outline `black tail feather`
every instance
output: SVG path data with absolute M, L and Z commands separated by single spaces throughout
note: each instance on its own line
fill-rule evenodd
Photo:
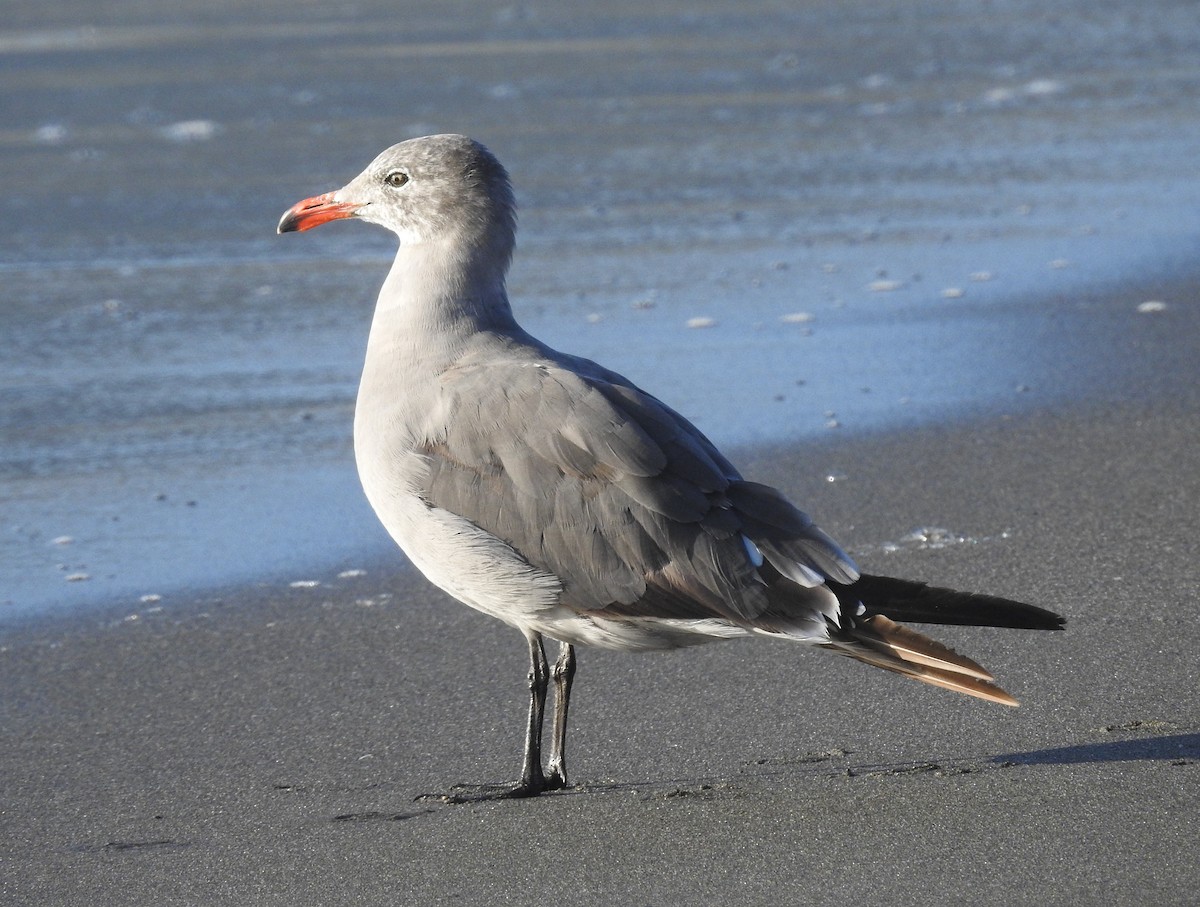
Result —
M 931 586 L 923 583 L 880 576 L 864 575 L 851 585 L 827 583 L 849 614 L 856 614 L 859 603 L 866 609 L 863 618 L 881 614 L 895 621 L 933 624 L 1000 627 L 1021 629 L 1062 630 L 1066 620 L 1054 612 L 1035 606 L 984 594 L 968 593 Z

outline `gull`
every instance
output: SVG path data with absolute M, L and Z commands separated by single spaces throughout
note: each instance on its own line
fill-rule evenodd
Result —
M 374 311 L 354 417 L 354 452 L 363 490 L 382 524 L 415 566 L 448 595 L 519 630 L 527 641 L 529 704 L 520 777 L 515 783 L 483 789 L 479 797 L 529 797 L 567 787 L 566 734 L 577 644 L 633 651 L 669 649 L 741 637 L 766 637 L 821 648 L 918 680 L 1004 705 L 1018 705 L 980 665 L 898 621 L 1060 630 L 1064 619 L 1037 606 L 862 573 L 841 547 L 777 489 L 745 479 L 703 434 L 684 417 L 619 374 L 586 359 L 555 350 L 527 333 L 514 318 L 505 283 L 515 244 L 516 206 L 506 170 L 484 146 L 462 135 L 434 135 L 391 146 L 343 188 L 298 202 L 282 216 L 278 233 L 303 231 L 336 219 L 357 219 L 390 229 L 400 242 Z M 543 717 L 551 679 L 556 691 L 549 758 L 542 763 Z M 561 644 L 553 666 L 546 658 L 544 636 Z

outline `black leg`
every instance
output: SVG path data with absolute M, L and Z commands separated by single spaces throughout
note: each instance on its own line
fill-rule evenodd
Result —
M 541 635 L 532 631 L 526 631 L 530 661 L 528 676 L 530 699 L 521 777 L 515 785 L 456 785 L 452 793 L 444 795 L 421 795 L 418 800 L 430 799 L 453 803 L 463 803 L 498 799 L 532 797 L 545 791 L 564 787 L 566 782 L 563 754 L 565 739 L 567 706 L 571 682 L 574 672 L 574 655 L 572 647 L 565 644 L 554 668 L 556 687 L 556 703 L 554 737 L 550 761 L 550 780 L 543 771 L 541 757 L 541 743 L 546 695 L 548 690 L 550 672 Z
M 549 789 L 541 763 L 541 741 L 545 702 L 548 687 L 550 672 L 540 634 L 530 631 L 525 634 L 528 642 L 530 662 L 528 676 L 530 699 L 521 776 L 517 784 L 497 785 L 455 785 L 451 793 L 442 795 L 420 795 L 416 800 L 435 800 L 452 803 L 465 803 L 499 799 L 533 797 Z
M 549 670 L 541 635 L 534 632 L 527 632 L 530 660 L 528 676 L 530 699 L 522 772 L 520 781 L 510 794 L 515 797 L 534 796 L 547 789 L 541 763 L 541 740 L 545 701 L 549 678 Z
M 562 642 L 559 656 L 554 665 L 552 673 L 556 688 L 552 746 L 547 768 L 546 784 L 548 789 L 561 789 L 568 785 L 565 761 L 565 747 L 570 693 L 576 667 L 574 646 Z

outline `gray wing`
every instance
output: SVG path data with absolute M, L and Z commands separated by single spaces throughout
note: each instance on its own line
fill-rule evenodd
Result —
M 583 611 L 617 615 L 686 618 L 720 617 L 749 622 L 769 608 L 768 586 L 783 577 L 808 587 L 830 579 L 848 583 L 856 577 L 855 567 L 841 549 L 774 489 L 745 481 L 705 437 L 684 418 L 619 377 L 599 369 L 587 376 L 549 362 L 464 364 L 441 375 L 444 427 L 421 448 L 429 466 L 420 492 L 429 504 L 458 514 L 513 547 L 531 564 L 561 578 L 563 603 Z

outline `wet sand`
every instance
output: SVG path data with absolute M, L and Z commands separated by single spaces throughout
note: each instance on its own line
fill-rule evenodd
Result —
M 358 495 L 349 446 L 350 416 L 372 302 L 394 248 L 384 232 L 346 223 L 301 236 L 275 236 L 278 215 L 297 199 L 341 184 L 390 143 L 420 133 L 464 130 L 490 145 L 513 174 L 522 219 L 511 286 L 518 316 L 537 337 L 615 368 L 668 400 L 723 446 L 811 438 L 827 433 L 910 428 L 1011 408 L 1108 399 L 1131 345 L 1152 326 L 1134 307 L 1163 297 L 1154 283 L 1189 273 L 1200 228 L 1200 184 L 1192 178 L 1200 125 L 1192 87 L 1200 77 L 1200 41 L 1191 0 L 1049 12 L 1033 4 L 916 8 L 905 2 L 760 6 L 729 2 L 595 3 L 542 7 L 472 4 L 448 16 L 444 2 L 359 2 L 351 12 L 272 1 L 257 4 L 21 3 L 17 2 L 2 33 L 0 181 L 9 186 L 6 242 L 0 246 L 0 375 L 0 623 L 13 612 L 80 606 L 347 566 L 390 545 Z M 1080 293 L 1119 285 L 1135 274 L 1145 281 L 1098 326 Z

